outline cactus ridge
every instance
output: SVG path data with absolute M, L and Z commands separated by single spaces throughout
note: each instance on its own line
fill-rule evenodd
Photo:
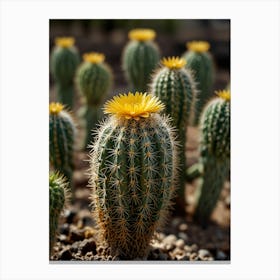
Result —
M 98 137 L 91 153 L 91 177 L 90 184 L 93 188 L 93 211 L 101 232 L 100 239 L 108 243 L 114 253 L 119 255 L 126 259 L 143 258 L 147 255 L 148 247 L 156 229 L 166 217 L 171 205 L 170 201 L 174 194 L 175 186 L 175 159 L 174 152 L 176 143 L 173 138 L 173 132 L 170 127 L 167 119 L 155 115 L 146 119 L 117 121 L 111 118 L 102 126 L 98 133 Z
M 150 81 L 150 76 L 157 65 L 160 59 L 159 50 L 157 46 L 154 42 L 150 41 L 141 42 L 137 41 L 130 41 L 125 48 L 123 53 L 122 66 L 125 73 L 126 78 L 129 82 L 132 90 L 143 91 L 143 92 L 147 91 L 148 84 Z

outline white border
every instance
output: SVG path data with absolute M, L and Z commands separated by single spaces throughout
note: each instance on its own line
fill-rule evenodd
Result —
M 69 279 L 158 279 L 279 279 L 279 235 L 279 88 L 279 1 L 273 1 L 145 1 L 27 1 L 1 1 L 1 111 L 1 175 L 0 212 L 1 216 L 0 279 Z M 154 265 L 150 264 L 142 265 L 88 265 L 49 265 L 48 260 L 48 227 L 47 190 L 48 172 L 48 110 L 46 106 L 48 102 L 48 18 L 230 18 L 232 35 L 231 85 L 232 95 L 232 238 L 230 265 Z

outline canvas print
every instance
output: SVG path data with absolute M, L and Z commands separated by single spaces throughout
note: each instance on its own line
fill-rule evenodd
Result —
M 72 261 L 102 261 L 186 262 L 213 262 L 230 261 L 230 107 L 230 19 L 145 20 L 141 19 L 122 20 L 112 19 L 62 20 L 56 19 L 49 22 L 49 210 L 49 260 L 53 262 Z

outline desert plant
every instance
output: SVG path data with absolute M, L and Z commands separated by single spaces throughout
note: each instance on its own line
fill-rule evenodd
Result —
M 171 57 L 167 58 L 163 58 L 161 62 L 162 66 L 155 73 L 152 80 L 151 89 L 152 94 L 158 97 L 165 105 L 165 113 L 171 116 L 173 125 L 177 127 L 180 145 L 179 162 L 181 170 L 179 175 L 180 179 L 180 184 L 178 192 L 178 202 L 177 204 L 178 208 L 184 207 L 185 190 L 186 154 L 185 156 L 186 134 L 187 124 L 193 110 L 193 106 L 196 96 L 196 87 L 191 71 L 185 68 L 186 60 L 178 57 Z
M 128 36 L 130 40 L 126 46 L 123 52 L 122 61 L 122 66 L 126 77 L 130 85 L 132 91 L 147 91 L 149 80 L 150 82 L 150 76 L 156 67 L 158 63 L 160 58 L 159 49 L 157 45 L 153 41 L 156 35 L 155 31 L 150 29 L 134 29 L 129 32 Z
M 226 90 L 216 92 L 219 96 L 209 102 L 205 108 L 201 117 L 201 129 L 202 137 L 200 146 L 201 154 L 201 160 L 203 167 L 202 183 L 199 189 L 197 206 L 195 212 L 195 219 L 204 226 L 206 225 L 219 198 L 221 191 L 229 173 L 230 163 L 230 92 Z
M 157 98 L 150 95 L 136 92 L 135 94 L 130 93 L 117 96 L 105 104 L 105 113 L 110 114 L 110 116 L 99 129 L 91 153 L 90 166 L 90 184 L 93 190 L 93 211 L 99 230 L 99 242 L 105 242 L 110 246 L 113 255 L 117 255 L 124 259 L 142 259 L 147 256 L 149 245 L 157 227 L 166 219 L 175 188 L 176 170 L 176 143 L 174 139 L 174 132 L 167 118 L 158 114 L 164 106 Z
M 68 184 L 65 177 L 64 177 L 58 173 L 51 173 L 49 176 L 49 251 L 50 257 L 53 252 L 53 247 L 55 243 L 56 239 L 57 231 L 58 227 L 59 217 L 61 213 L 68 201 Z
M 76 131 L 75 124 L 73 118 L 70 113 L 64 109 L 64 105 L 60 103 L 56 103 L 52 102 L 49 106 L 49 158 L 50 164 L 53 169 L 58 171 L 66 177 L 72 187 L 73 160 L 73 156 L 74 142 Z
M 82 105 L 78 113 L 81 120 L 82 124 L 86 131 L 86 136 L 82 147 L 87 147 L 92 137 L 91 132 L 95 127 L 98 122 L 99 118 L 100 106 L 103 102 L 107 96 L 110 89 L 112 85 L 113 77 L 112 72 L 110 68 L 104 61 L 105 57 L 104 54 L 94 52 L 83 54 L 84 62 L 79 66 L 77 73 L 76 81 L 79 91 L 82 95 L 83 99 Z
M 74 97 L 74 81 L 73 81 L 76 69 L 80 61 L 79 53 L 76 47 L 74 47 L 75 40 L 71 37 L 60 37 L 55 39 L 55 46 L 51 54 L 50 69 L 55 81 L 58 101 L 65 105 L 67 105 L 69 109 L 73 109 Z
M 199 92 L 198 97 L 195 108 L 195 112 L 194 117 L 191 123 L 197 127 L 199 121 L 200 115 L 203 109 L 204 105 L 208 102 L 212 95 L 212 90 L 214 82 L 214 69 L 215 71 L 213 59 L 209 51 L 210 47 L 209 43 L 205 41 L 193 41 L 186 44 L 188 50 L 183 56 L 187 61 L 186 67 L 194 72 L 195 80 L 197 84 L 197 88 Z

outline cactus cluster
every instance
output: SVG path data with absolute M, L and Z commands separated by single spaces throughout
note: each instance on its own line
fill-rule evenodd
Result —
M 53 75 L 56 85 L 56 89 L 59 102 L 66 105 L 71 109 L 73 109 L 74 93 L 74 78 L 77 67 L 80 61 L 78 50 L 74 46 L 75 40 L 71 37 L 62 37 L 55 40 L 56 45 L 51 54 L 50 66 L 51 74 Z
M 123 52 L 122 64 L 124 72 L 132 90 L 135 91 L 141 91 L 146 92 L 150 81 L 150 77 L 153 71 L 156 67 L 160 59 L 159 48 L 153 41 L 156 35 L 155 31 L 148 29 L 132 29 L 129 33 L 130 42 L 126 46 Z
M 195 213 L 195 219 L 203 225 L 206 225 L 213 210 L 217 202 L 225 181 L 228 177 L 230 165 L 230 92 L 226 90 L 217 92 L 218 96 L 208 103 L 201 117 L 201 129 L 202 137 L 200 146 L 201 154 L 201 159 L 203 166 L 202 184 L 200 187 L 200 194 Z
M 49 254 L 51 255 L 53 251 L 53 247 L 55 243 L 56 239 L 56 236 L 58 227 L 59 217 L 61 213 L 68 201 L 68 186 L 66 182 L 66 178 L 61 175 L 58 173 L 51 173 L 49 176 Z
M 95 217 L 99 230 L 99 242 L 106 242 L 111 248 L 113 255 L 118 255 L 123 259 L 144 259 L 147 255 L 150 241 L 156 229 L 166 217 L 174 194 L 176 174 L 176 144 L 173 130 L 170 126 L 168 119 L 157 113 L 165 107 L 157 98 L 148 94 L 136 93 L 137 94 L 128 93 L 116 97 L 105 104 L 105 110 L 110 116 L 99 130 L 95 143 L 91 152 L 90 169 L 91 178 L 90 183 L 93 189 L 92 197 Z
M 64 109 L 64 105 L 60 103 L 54 103 L 54 102 L 49 105 L 49 158 L 50 164 L 53 169 L 58 171 L 66 177 L 71 185 L 72 181 L 73 165 L 73 158 L 74 142 L 76 130 L 75 125 L 73 119 L 71 115 L 68 111 Z
M 90 143 L 92 136 L 91 134 L 97 123 L 98 123 L 100 112 L 100 106 L 104 100 L 106 98 L 111 87 L 113 78 L 111 68 L 104 62 L 105 56 L 100 53 L 93 52 L 91 53 L 87 53 L 83 55 L 84 62 L 82 63 L 78 69 L 76 79 L 77 86 L 83 98 L 83 104 L 79 112 L 79 116 L 82 120 L 82 126 L 86 128 L 86 135 L 83 146 L 86 147 Z
M 186 132 L 188 121 L 192 113 L 193 104 L 196 97 L 196 87 L 191 71 L 185 69 L 186 60 L 178 57 L 171 57 L 167 58 L 163 58 L 161 62 L 163 66 L 157 70 L 153 77 L 151 88 L 152 94 L 158 97 L 165 105 L 165 113 L 171 116 L 173 125 L 177 127 L 180 145 L 179 164 L 182 171 L 179 176 L 180 178 L 180 185 L 178 193 L 180 197 L 184 199 L 185 193 L 185 180 L 186 158 L 185 154 Z
M 214 82 L 214 64 L 213 59 L 209 51 L 210 47 L 209 43 L 205 41 L 194 41 L 187 43 L 188 51 L 182 56 L 188 61 L 186 67 L 192 70 L 194 74 L 195 80 L 197 84 L 197 88 L 199 93 L 197 102 L 196 102 L 194 118 L 192 119 L 191 124 L 196 126 L 199 122 L 200 116 L 204 106 L 208 102 L 212 95 L 212 90 Z

